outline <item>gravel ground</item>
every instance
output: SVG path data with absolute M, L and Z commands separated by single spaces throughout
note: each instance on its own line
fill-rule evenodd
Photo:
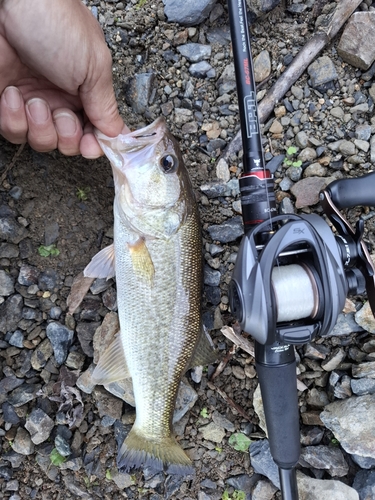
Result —
M 110 166 L 104 158 L 96 161 L 37 153 L 26 146 L 22 151 L 0 139 L 0 175 L 4 173 L 0 190 L 0 489 L 2 499 L 115 499 L 126 498 L 158 500 L 164 498 L 211 500 L 240 498 L 243 490 L 247 499 L 280 499 L 262 422 L 253 356 L 232 344 L 222 333 L 222 327 L 236 327 L 228 309 L 228 286 L 243 229 L 237 181 L 242 171 L 242 152 L 218 161 L 239 128 L 226 4 L 219 0 L 200 24 L 185 26 L 167 21 L 161 0 L 124 2 L 86 1 L 103 27 L 112 54 L 115 87 L 121 113 L 129 127 L 137 129 L 163 114 L 179 143 L 199 201 L 204 238 L 204 322 L 227 365 L 217 379 L 209 380 L 217 365 L 188 374 L 176 432 L 180 443 L 194 462 L 197 475 L 188 478 L 138 472 L 123 475 L 116 470 L 117 442 L 121 443 L 134 420 L 134 407 L 100 387 L 90 388 L 87 377 L 94 358 L 93 336 L 104 320 L 109 329 L 118 321 L 114 280 L 96 280 L 74 316 L 67 315 L 67 300 L 74 280 L 97 251 L 112 242 L 112 210 L 113 188 Z M 368 174 L 375 159 L 375 138 L 373 71 L 356 69 L 337 56 L 338 37 L 292 87 L 263 128 L 265 156 L 275 169 L 276 197 L 282 211 L 322 214 L 317 196 L 320 189 L 335 179 Z M 375 328 L 363 296 L 351 298 L 331 335 L 297 349 L 303 454 L 299 468 L 306 476 L 329 481 L 329 488 L 351 486 L 336 498 L 357 498 L 354 491 L 375 485 L 375 431 L 367 416 L 374 409 L 375 377 Z M 312 0 L 281 5 L 253 23 L 251 32 L 258 82 L 258 99 L 262 98 L 316 29 L 317 15 L 323 3 Z M 361 215 L 365 221 L 365 240 L 373 252 L 375 207 L 357 207 L 347 211 L 347 218 L 354 223 Z M 348 426 L 356 429 L 354 436 L 334 425 L 335 407 L 353 418 Z M 246 440 L 243 452 L 234 437 L 252 439 L 251 460 Z M 323 64 L 331 79 L 319 84 L 316 79 Z M 292 159 L 286 154 L 290 145 L 299 149 Z M 287 160 L 301 160 L 301 167 L 288 167 Z M 324 5 L 323 16 L 334 8 L 335 2 Z M 372 0 L 361 5 L 361 10 L 372 9 Z M 123 388 L 117 388 L 113 394 L 123 395 Z M 367 428 L 359 428 L 358 415 Z

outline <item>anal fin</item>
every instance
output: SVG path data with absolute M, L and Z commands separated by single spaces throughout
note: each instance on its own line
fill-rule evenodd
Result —
M 127 364 L 121 340 L 120 332 L 118 332 L 112 342 L 99 358 L 99 362 L 93 372 L 92 379 L 94 383 L 102 385 L 121 380 L 126 378 L 130 378 L 129 370 Z

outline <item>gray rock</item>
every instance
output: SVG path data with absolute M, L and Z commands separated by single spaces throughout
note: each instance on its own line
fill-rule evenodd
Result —
M 205 265 L 204 268 L 204 284 L 213 287 L 219 286 L 220 284 L 221 275 L 220 271 L 215 270 L 210 267 L 211 266 Z
M 52 291 L 57 287 L 58 287 L 59 281 L 59 276 L 54 269 L 47 269 L 41 273 L 38 279 L 38 286 L 40 290 L 45 291 L 47 290 Z
M 185 26 L 191 26 L 198 25 L 208 17 L 217 0 L 192 0 L 188 2 L 181 2 L 178 0 L 163 0 L 165 8 L 164 11 L 169 23 L 170 22 L 175 22 Z
M 353 377 L 357 378 L 361 378 L 366 377 L 371 379 L 375 379 L 375 361 L 371 362 L 367 362 L 361 363 L 357 365 L 353 365 L 352 369 L 352 373 Z
M 251 464 L 254 469 L 254 471 L 265 476 L 278 488 L 280 488 L 280 482 L 279 477 L 278 468 L 271 455 L 269 444 L 268 440 L 259 440 L 250 444 L 250 456 Z
M 337 79 L 338 77 L 335 66 L 331 59 L 327 56 L 322 56 L 315 60 L 308 68 L 308 72 L 311 78 L 311 84 L 313 88 L 317 88 L 326 83 Z
M 252 492 L 251 500 L 272 500 L 277 490 L 276 486 L 267 481 L 261 480 L 256 483 L 256 484 Z
M 19 253 L 19 249 L 18 246 L 11 243 L 7 243 L 5 242 L 0 244 L 0 258 L 14 258 L 18 257 Z
M 0 270 L 0 296 L 8 296 L 14 293 L 14 279 L 10 274 L 3 270 Z
M 15 389 L 9 394 L 8 399 L 9 404 L 15 407 L 19 407 L 36 398 L 37 397 L 37 393 L 40 388 L 40 384 L 23 384 Z
M 26 421 L 25 427 L 29 432 L 31 436 L 31 439 L 34 444 L 39 444 L 45 441 L 49 438 L 51 432 L 54 427 L 54 422 L 42 409 L 38 408 L 33 408 L 33 409 Z
M 15 244 L 19 244 L 28 234 L 28 232 L 25 227 L 18 223 L 14 217 L 10 215 L 6 216 L 0 216 L 0 239 L 6 242 Z
M 337 447 L 330 447 L 322 445 L 316 446 L 309 446 L 302 448 L 299 463 L 304 466 L 308 465 L 309 466 L 321 470 L 327 470 L 331 476 L 343 477 L 348 473 L 349 467 L 344 458 L 342 451 Z
M 2 405 L 3 418 L 6 423 L 9 423 L 13 425 L 17 425 L 20 421 L 20 419 L 14 409 L 12 405 L 5 401 Z
M 9 344 L 14 346 L 16 347 L 23 348 L 24 346 L 23 347 L 24 336 L 21 330 L 16 330 L 11 336 L 9 340 Z
M 306 132 L 305 131 L 301 131 L 297 133 L 295 137 L 296 143 L 299 148 L 305 148 L 308 146 L 309 142 L 309 138 Z M 303 93 L 302 89 L 301 90 Z
M 375 459 L 373 458 L 367 457 L 363 457 L 358 455 L 352 454 L 351 457 L 355 463 L 361 467 L 363 469 L 373 469 L 375 466 Z
M 60 323 L 56 322 L 52 322 L 48 324 L 46 331 L 47 336 L 51 342 L 56 362 L 60 365 L 63 364 L 66 359 L 68 354 L 68 350 L 71 345 L 73 340 L 74 332 L 70 330 L 65 326 Z
M 34 453 L 34 445 L 31 439 L 29 434 L 23 427 L 19 427 L 13 442 L 13 451 L 21 455 L 30 455 Z
M 242 217 L 236 216 L 219 225 L 213 225 L 208 227 L 207 230 L 213 240 L 217 240 L 221 243 L 227 243 L 235 240 L 244 234 Z
M 18 277 L 18 283 L 22 285 L 27 286 L 33 285 L 38 283 L 39 274 L 40 274 L 39 270 L 34 266 L 33 266 L 26 264 L 22 264 Z
M 199 432 L 201 432 L 205 440 L 211 441 L 215 443 L 222 443 L 223 439 L 225 435 L 225 430 L 219 425 L 214 422 L 211 422 L 207 425 L 203 426 L 199 428 Z
M 0 394 L 6 394 L 11 391 L 22 385 L 24 383 L 24 379 L 18 378 L 12 375 L 11 376 L 7 376 L 1 379 L 0 382 Z
M 331 353 L 329 357 L 324 360 L 321 364 L 322 368 L 326 371 L 332 371 L 336 369 L 341 363 L 345 358 L 346 354 L 343 348 L 337 348 Z
M 257 83 L 261 82 L 267 78 L 270 74 L 271 70 L 271 60 L 269 52 L 267 50 L 263 50 L 254 58 L 254 78 Z
M 375 498 L 375 470 L 368 471 L 360 470 L 356 475 L 353 483 L 353 487 L 359 494 L 359 498 L 362 500 L 369 500 Z
M 222 415 L 217 411 L 214 411 L 212 415 L 212 420 L 219 426 L 227 430 L 227 431 L 234 432 L 235 430 L 235 426 L 232 422 Z
M 84 353 L 88 356 L 92 358 L 94 354 L 93 345 L 93 339 L 96 329 L 100 326 L 100 322 L 81 322 L 77 325 L 76 330 L 81 347 Z
M 292 194 L 296 197 L 296 208 L 301 208 L 311 206 L 317 204 L 319 201 L 319 195 L 320 191 L 326 187 L 331 181 L 332 183 L 333 178 L 312 177 L 308 177 L 301 180 L 296 183 L 291 189 Z
M 51 245 L 55 243 L 59 236 L 59 225 L 57 222 L 51 221 L 53 222 L 46 222 L 45 226 L 44 243 L 47 246 Z
M 4 302 L 0 306 L 0 332 L 4 333 L 8 332 L 12 332 L 16 329 L 19 322 L 21 321 L 22 315 L 23 299 L 21 295 L 15 294 L 17 295 L 12 295 Z
M 359 395 L 357 396 L 368 394 L 374 394 L 375 392 L 375 379 L 367 378 L 363 378 L 359 379 L 352 379 L 351 382 L 351 388 L 354 394 Z
M 375 47 L 373 43 L 366 43 L 365 40 L 369 41 L 372 40 L 375 27 L 375 12 L 355 12 L 350 18 L 346 25 L 338 46 L 338 53 L 343 60 L 354 66 L 363 70 L 367 70 L 375 60 Z
M 332 331 L 324 337 L 342 336 L 346 336 L 351 334 L 351 333 L 363 331 L 363 328 L 358 325 L 355 321 L 354 317 L 354 313 L 346 313 L 348 314 L 341 313 L 338 317 L 336 324 Z
M 360 140 L 367 141 L 370 139 L 371 133 L 371 126 L 367 124 L 360 124 L 356 126 L 355 133 L 355 137 Z
M 201 62 L 193 63 L 189 68 L 189 72 L 193 77 L 200 78 L 205 78 L 206 76 L 211 77 L 215 76 L 214 74 L 210 75 L 207 73 L 210 73 L 213 68 L 212 67 L 207 61 L 199 61 Z
M 31 359 L 31 364 L 34 369 L 38 371 L 45 367 L 49 359 L 52 355 L 53 351 L 53 346 L 48 338 L 42 341 L 35 349 L 32 354 Z
M 336 401 L 325 407 L 324 411 L 320 415 L 320 417 L 326 427 L 330 429 L 338 440 L 345 451 L 351 454 L 356 454 L 365 457 L 375 458 L 375 421 L 367 416 L 374 414 L 375 408 L 375 395 L 365 395 L 363 396 L 353 397 L 340 401 Z
M 183 56 L 189 61 L 194 63 L 199 62 L 205 59 L 209 59 L 211 55 L 211 45 L 205 45 L 197 43 L 187 43 L 189 44 L 184 44 L 177 47 L 178 52 Z
M 280 4 L 281 0 L 247 0 L 247 4 L 252 14 L 257 17 L 261 16 L 261 15 L 270 11 Z
M 174 424 L 181 420 L 184 415 L 193 407 L 198 398 L 198 395 L 194 389 L 187 383 L 183 380 L 180 384 L 178 392 L 173 418 L 173 424 Z
M 308 477 L 297 471 L 297 481 L 300 498 L 306 500 L 320 500 L 324 499 L 335 500 L 359 500 L 358 493 L 352 488 L 340 481 L 332 480 L 321 480 Z
M 362 308 L 358 311 L 355 314 L 355 319 L 356 323 L 362 327 L 365 330 L 369 332 L 374 334 L 375 332 L 375 320 L 371 310 L 369 302 L 366 302 Z
M 135 113 L 143 114 L 147 111 L 153 91 L 154 86 L 156 82 L 155 73 L 140 73 L 129 79 L 125 88 L 125 97 L 127 102 L 132 108 Z
M 97 386 L 92 393 L 99 413 L 100 417 L 107 416 L 113 417 L 115 419 L 121 419 L 123 403 L 123 401 L 114 396 L 110 394 L 103 388 Z
M 103 292 L 109 288 L 113 283 L 113 279 L 101 278 L 97 278 L 93 283 L 90 288 L 90 292 L 94 295 L 98 295 L 98 294 Z
M 71 450 L 68 441 L 62 436 L 58 434 L 59 435 L 56 435 L 54 443 L 55 443 L 55 447 L 58 452 L 61 456 L 67 457 L 71 455 Z

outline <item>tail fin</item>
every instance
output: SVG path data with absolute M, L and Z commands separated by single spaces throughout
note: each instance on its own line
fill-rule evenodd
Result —
M 137 430 L 132 428 L 118 452 L 117 463 L 119 470 L 126 472 L 135 469 L 150 467 L 158 471 L 164 470 L 167 474 L 190 475 L 195 473 L 192 463 L 183 450 L 173 437 L 168 437 L 157 441 L 148 439 Z

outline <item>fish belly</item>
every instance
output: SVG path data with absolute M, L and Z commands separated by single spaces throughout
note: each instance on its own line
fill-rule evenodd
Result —
M 199 226 L 196 214 L 193 214 L 170 240 L 157 239 L 145 241 L 155 270 L 151 281 L 134 271 L 132 260 L 127 249 L 129 234 L 119 221 L 115 225 L 116 280 L 121 337 L 127 363 L 133 384 L 136 407 L 136 422 L 119 452 L 118 465 L 126 470 L 136 467 L 151 465 L 160 469 L 168 467 L 170 472 L 190 473 L 190 461 L 171 435 L 171 423 L 179 384 L 192 356 L 201 332 L 200 300 L 201 296 L 201 243 Z

